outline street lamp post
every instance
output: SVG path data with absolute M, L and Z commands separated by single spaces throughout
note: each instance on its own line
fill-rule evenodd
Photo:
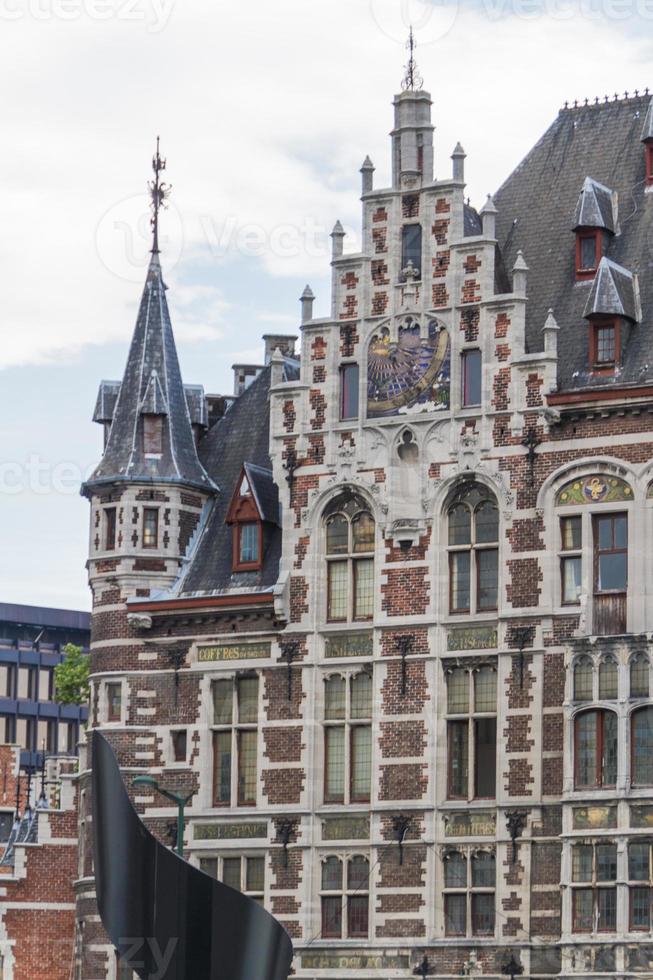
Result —
M 183 858 L 183 844 L 185 821 L 185 807 L 192 800 L 195 790 L 186 796 L 170 791 L 160 786 L 156 780 L 150 776 L 144 775 L 135 777 L 132 781 L 132 786 L 147 786 L 153 789 L 164 797 L 175 803 L 178 809 L 177 824 L 177 840 L 176 849 L 179 856 Z

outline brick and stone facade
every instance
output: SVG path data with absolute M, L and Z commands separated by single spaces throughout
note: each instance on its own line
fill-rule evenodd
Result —
M 593 284 L 575 282 L 571 207 L 567 240 L 554 228 L 565 275 L 533 264 L 518 219 L 517 173 L 477 215 L 464 198 L 464 150 L 456 146 L 451 177 L 434 180 L 430 96 L 409 89 L 395 99 L 392 187 L 374 189 L 372 163 L 363 164 L 362 252 L 345 252 L 341 225 L 334 227 L 332 315 L 313 319 L 310 290 L 303 295 L 300 351 L 280 350 L 203 438 L 189 472 L 149 472 L 147 480 L 118 471 L 91 484 L 90 578 L 94 602 L 91 723 L 110 737 L 126 778 L 148 771 L 172 788 L 196 790 L 188 815 L 186 857 L 261 899 L 293 937 L 297 978 L 411 977 L 425 959 L 427 976 L 633 976 L 648 970 L 653 954 L 651 927 L 653 772 L 649 772 L 650 653 L 651 415 L 653 392 L 642 359 L 640 382 L 631 360 L 642 357 L 644 321 L 633 320 L 623 283 L 622 362 L 609 371 L 587 362 L 587 326 L 581 313 Z M 87 845 L 78 883 L 79 980 L 113 980 L 117 964 L 97 920 Z M 233 569 L 228 505 L 249 462 L 260 474 L 250 486 L 263 551 L 247 558 L 251 570 Z M 148 825 L 165 840 L 174 814 L 159 797 L 137 794 L 134 800 Z M 600 107 L 563 112 L 547 137 L 554 151 L 571 125 L 582 135 L 588 112 L 620 114 Z M 144 507 L 159 509 L 157 546 L 143 548 Z M 102 511 L 117 508 L 117 543 L 103 551 Z M 555 313 L 533 320 L 546 289 Z M 572 294 L 581 314 L 557 318 Z M 598 167 L 593 147 L 575 168 Z M 618 106 L 624 126 L 630 126 L 631 100 Z M 627 151 L 643 161 L 637 140 Z M 88 794 L 88 765 L 79 788 Z

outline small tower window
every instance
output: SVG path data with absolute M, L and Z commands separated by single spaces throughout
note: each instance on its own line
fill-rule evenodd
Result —
M 595 273 L 601 258 L 601 230 L 597 229 L 579 229 L 576 233 L 576 275 L 578 279 L 592 278 Z
M 145 508 L 143 522 L 143 548 L 150 548 L 154 549 L 158 547 L 158 508 Z
M 359 369 L 358 364 L 351 363 L 342 366 L 340 370 L 340 416 L 341 420 L 350 420 L 357 419 L 359 414 Z
M 157 415 L 145 414 L 143 417 L 143 450 L 146 455 L 162 455 L 163 420 L 163 416 Z
M 111 507 L 104 510 L 104 522 L 105 544 L 105 550 L 114 550 L 116 545 L 116 507 Z
M 648 141 L 645 145 L 646 177 L 646 184 L 649 186 L 653 185 L 653 143 Z
M 238 544 L 238 560 L 237 564 L 240 566 L 253 565 L 258 565 L 260 558 L 260 523 L 244 523 L 236 525 Z
M 475 349 L 462 352 L 462 407 L 477 406 L 481 404 L 481 394 L 482 362 L 480 350 Z
M 422 250 L 422 229 L 420 224 L 411 224 L 403 227 L 402 232 L 402 271 L 408 267 L 409 262 L 412 262 L 413 268 L 417 274 L 416 278 L 421 278 Z

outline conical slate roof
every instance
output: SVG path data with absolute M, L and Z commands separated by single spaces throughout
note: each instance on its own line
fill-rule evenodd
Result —
M 102 460 L 83 488 L 87 492 L 99 484 L 117 481 L 180 483 L 212 490 L 216 489 L 198 459 L 187 401 L 180 370 L 158 254 L 154 253 L 151 259 L 122 383 L 118 395 L 108 440 Z M 143 415 L 157 415 L 163 418 L 162 453 L 145 455 L 143 435 Z

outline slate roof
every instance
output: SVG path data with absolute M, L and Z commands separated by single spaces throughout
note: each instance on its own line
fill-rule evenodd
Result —
M 653 241 L 653 196 L 645 192 L 645 155 L 640 141 L 650 99 L 649 95 L 562 110 L 553 124 L 493 197 L 497 207 L 497 235 L 506 267 L 511 269 L 520 248 L 528 265 L 526 343 L 527 352 L 543 350 L 543 327 L 550 307 L 558 324 L 558 384 L 561 391 L 580 387 L 653 382 L 653 286 L 651 245 Z M 572 230 L 579 194 L 587 176 L 618 193 L 620 230 L 608 241 L 607 258 L 630 273 L 638 273 L 643 320 L 631 329 L 622 367 L 611 376 L 595 377 L 588 369 L 588 327 L 583 317 L 592 289 L 592 281 L 575 282 L 575 236 Z
M 198 458 L 185 389 L 182 380 L 158 254 L 152 254 L 123 379 L 116 396 L 116 383 L 102 383 L 94 417 L 100 422 L 113 418 L 103 458 L 84 487 L 85 493 L 100 484 L 121 480 L 185 483 L 208 490 L 215 489 Z M 160 457 L 146 456 L 143 450 L 142 417 L 144 413 L 162 414 L 165 418 L 163 429 L 163 451 Z
M 586 176 L 578 201 L 572 227 L 574 229 L 581 227 L 604 229 L 612 233 L 616 233 L 617 227 L 615 202 L 612 190 Z
M 177 593 L 181 595 L 204 595 L 228 591 L 271 590 L 277 581 L 281 548 L 281 536 L 278 491 L 272 479 L 272 470 L 269 455 L 269 396 L 271 369 L 268 365 L 240 395 L 229 410 L 209 431 L 199 444 L 199 456 L 208 474 L 220 487 L 186 573 L 178 585 Z M 232 528 L 225 523 L 225 517 L 244 466 L 260 512 L 265 520 L 263 560 L 261 571 L 232 572 Z M 298 370 L 298 363 L 284 358 L 284 380 L 291 380 Z
M 641 314 L 638 301 L 638 285 L 637 278 L 632 274 L 607 258 L 603 257 L 596 273 L 583 315 L 586 318 L 594 314 L 612 315 L 628 319 L 633 323 L 639 321 Z

